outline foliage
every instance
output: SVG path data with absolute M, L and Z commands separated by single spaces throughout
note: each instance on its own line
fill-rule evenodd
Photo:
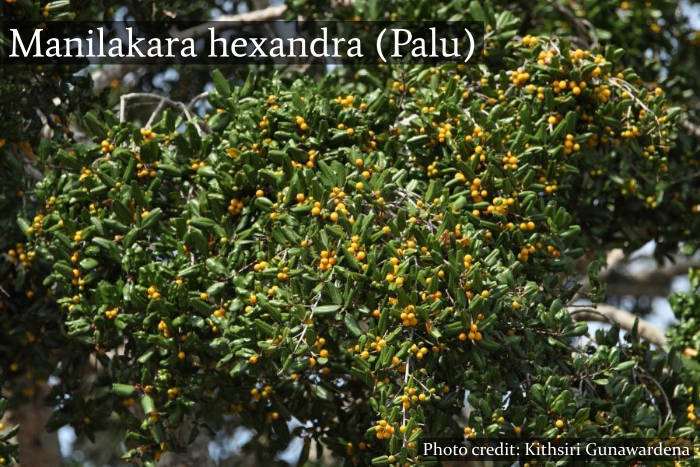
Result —
M 549 39 L 528 37 L 505 45 L 514 58 L 510 73 L 460 67 L 395 69 L 396 80 L 349 94 L 331 78 L 320 83 L 300 79 L 287 88 L 279 80 L 262 78 L 234 90 L 216 74 L 217 93 L 210 97 L 217 110 L 207 121 L 212 133 L 201 137 L 192 121 L 179 133 L 180 121 L 169 113 L 152 129 L 117 123 L 108 113 L 91 125 L 100 144 L 52 149 L 59 170 L 49 172 L 35 190 L 43 210 L 30 222 L 21 220 L 31 248 L 53 271 L 44 281 L 60 305 L 69 341 L 96 355 L 99 373 L 91 388 L 66 378 L 56 389 L 56 424 L 70 422 L 89 433 L 116 411 L 131 428 L 132 458 L 157 456 L 161 450 L 187 447 L 181 426 L 191 417 L 214 424 L 222 411 L 238 415 L 243 423 L 266 435 L 273 450 L 283 449 L 294 434 L 318 437 L 338 455 L 351 454 L 360 464 L 382 454 L 415 461 L 417 437 L 464 434 L 551 436 L 561 433 L 589 436 L 629 431 L 648 435 L 693 433 L 653 396 L 682 382 L 682 376 L 663 372 L 667 357 L 634 340 L 619 345 L 616 330 L 598 335 L 594 355 L 571 357 L 570 338 L 586 333 L 586 324 L 573 324 L 561 302 L 575 291 L 561 278 L 610 225 L 606 216 L 574 208 L 581 194 L 623 204 L 630 216 L 641 217 L 635 209 L 654 210 L 646 201 L 666 175 L 664 154 L 676 112 L 664 109 L 662 90 L 634 89 L 635 73 L 613 69 L 615 51 L 608 59 Z M 467 392 L 474 409 L 466 427 L 455 423 Z M 631 167 L 653 175 L 650 184 L 631 186 Z M 605 163 L 605 178 L 580 177 Z M 310 426 L 290 432 L 286 423 L 293 417 Z M 584 212 L 591 229 L 575 225 Z M 630 384 L 630 372 L 639 374 L 638 385 Z
M 700 347 L 700 335 L 697 331 L 697 320 L 700 315 L 700 301 L 698 292 L 700 287 L 700 273 L 697 269 L 690 271 L 689 275 L 690 285 L 690 292 L 675 293 L 669 297 L 669 301 L 679 323 L 672 330 L 671 340 L 673 344 L 682 347 L 686 355 L 690 357 L 697 357 L 697 351 Z
M 188 121 L 169 111 L 149 129 L 137 121 L 118 123 L 105 97 L 87 114 L 89 84 L 72 75 L 35 74 L 2 78 L 3 132 L 2 162 L 7 173 L 19 174 L 29 158 L 43 171 L 41 182 L 19 177 L 3 182 L 2 284 L 11 297 L 1 303 L 3 389 L 15 402 L 32 397 L 51 375 L 57 378 L 48 402 L 57 408 L 49 428 L 70 424 L 87 437 L 116 423 L 126 428 L 127 458 L 143 464 L 157 459 L 164 450 L 184 450 L 201 429 L 217 429 L 228 416 L 257 431 L 251 445 L 264 459 L 285 448 L 294 436 L 318 440 L 338 457 L 360 465 L 417 459 L 416 444 L 422 436 L 683 436 L 697 443 L 697 371 L 685 349 L 697 349 L 696 295 L 673 297 L 681 324 L 673 332 L 669 351 L 653 348 L 631 331 L 622 340 L 616 327 L 585 339 L 587 325 L 573 323 L 565 306 L 575 293 L 580 265 L 610 247 L 635 248 L 654 238 L 660 257 L 699 237 L 695 137 L 679 130 L 679 120 L 693 117 L 680 106 L 691 103 L 693 62 L 672 58 L 687 47 L 687 24 L 675 16 L 675 3 L 662 1 L 632 10 L 614 2 L 592 2 L 571 17 L 551 2 L 500 2 L 483 7 L 477 2 L 454 2 L 439 6 L 420 0 L 379 6 L 378 2 L 356 2 L 353 8 L 330 13 L 323 2 L 290 2 L 290 15 L 359 18 L 475 18 L 488 23 L 487 54 L 478 66 L 343 68 L 321 80 L 284 78 L 271 72 L 251 73 L 245 83 L 233 83 L 215 71 L 207 121 Z M 48 110 L 40 87 L 53 79 L 65 106 Z M 49 140 L 35 108 L 43 109 L 54 130 Z M 188 3 L 182 14 L 201 15 L 199 2 Z M 69 122 L 89 133 L 85 139 L 74 138 Z M 31 99 L 14 103 L 9 97 L 22 93 Z M 641 51 L 655 51 L 650 67 Z
M 19 426 L 14 426 L 8 429 L 0 421 L 0 465 L 11 464 L 16 461 L 18 452 L 18 444 L 12 440 L 13 436 L 17 433 Z M 4 416 L 7 409 L 7 399 L 0 399 L 0 420 Z

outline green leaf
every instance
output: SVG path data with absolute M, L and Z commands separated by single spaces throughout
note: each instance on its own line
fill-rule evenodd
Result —
M 619 371 L 624 371 L 632 368 L 636 366 L 637 362 L 635 361 L 626 361 L 618 364 L 614 367 L 614 370 Z
M 322 306 L 318 306 L 314 308 L 313 312 L 318 315 L 331 314 L 341 309 L 343 307 L 340 305 L 324 305 Z
M 155 407 L 154 401 L 152 397 L 151 396 L 147 394 L 143 394 L 141 398 L 141 405 L 143 410 L 145 414 L 150 414 L 154 411 Z
M 471 16 L 472 20 L 477 21 L 485 22 L 487 19 L 486 13 L 478 0 L 474 0 L 469 3 L 469 12 Z
M 98 261 L 92 258 L 86 258 L 80 261 L 80 267 L 85 270 L 89 270 L 93 269 L 99 265 Z
M 216 91 L 223 97 L 228 97 L 231 93 L 231 89 L 227 79 L 223 75 L 217 68 L 212 71 L 212 77 Z
M 105 138 L 107 134 L 107 127 L 101 122 L 97 119 L 95 111 L 88 111 L 83 118 L 83 123 L 88 133 L 89 134 L 97 138 Z
M 357 337 L 358 337 L 365 333 L 362 330 L 359 326 L 356 319 L 349 313 L 345 312 L 344 321 L 346 327 L 350 333 Z
M 133 385 L 126 384 L 114 383 L 112 386 L 112 392 L 118 396 L 122 397 L 126 397 L 130 396 L 134 393 L 134 389 Z

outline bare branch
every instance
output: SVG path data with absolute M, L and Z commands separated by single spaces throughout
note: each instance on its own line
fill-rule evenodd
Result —
M 36 181 L 40 181 L 44 178 L 44 174 L 32 165 L 28 163 L 27 162 L 24 166 L 26 173 Z
M 286 6 L 280 6 L 270 7 L 234 15 L 223 15 L 216 20 L 204 23 L 185 30 L 173 33 L 172 37 L 182 38 L 189 37 L 195 38 L 205 36 L 208 32 L 208 28 L 212 27 L 225 28 L 224 22 L 244 22 L 269 21 L 281 18 L 286 11 Z M 141 64 L 126 64 L 122 65 L 109 65 L 97 70 L 92 73 L 93 87 L 93 91 L 100 92 L 111 84 L 114 80 L 118 80 L 131 72 L 139 70 L 143 65 Z
M 204 99 L 208 97 L 209 93 L 210 92 L 206 91 L 201 93 L 196 96 L 187 104 L 187 108 L 191 110 L 192 110 L 194 105 L 200 100 Z
M 126 118 L 126 108 L 128 100 L 137 99 L 150 99 L 160 101 L 156 110 L 149 119 L 149 122 L 156 117 L 153 116 L 159 111 L 163 104 L 177 109 L 181 111 L 187 119 L 193 121 L 194 124 L 200 136 L 203 136 L 204 132 L 195 119 L 188 106 L 181 102 L 172 100 L 166 97 L 157 94 L 147 93 L 128 93 L 130 94 L 125 94 L 120 97 L 120 103 L 119 118 L 120 122 L 124 122 Z
M 641 99 L 637 96 L 638 90 L 633 87 L 630 83 L 626 81 L 616 77 L 611 77 L 606 81 L 611 85 L 620 89 L 627 92 L 631 99 L 633 100 L 648 113 L 653 116 L 655 121 L 657 130 L 659 135 L 659 140 L 662 141 L 661 134 L 661 123 L 657 117 Z
M 630 330 L 634 327 L 635 321 L 638 321 L 637 331 L 640 337 L 661 347 L 665 346 L 667 342 L 664 331 L 645 320 L 631 313 L 609 305 L 603 304 L 583 307 L 571 307 L 568 309 L 571 315 L 572 320 L 577 321 L 592 321 L 612 323 L 618 324 L 623 329 Z
M 209 28 L 217 28 L 220 30 L 226 27 L 225 22 L 245 22 L 268 21 L 281 18 L 288 8 L 284 5 L 281 5 L 248 12 L 235 15 L 223 15 L 215 21 L 206 22 L 185 30 L 171 33 L 172 37 L 181 39 L 186 38 L 196 38 L 204 36 L 209 32 Z M 236 26 L 232 24 L 231 27 Z
M 613 296 L 667 296 L 671 291 L 672 280 L 678 276 L 685 275 L 689 269 L 700 268 L 700 260 L 688 258 L 656 269 L 643 271 L 633 274 L 614 272 L 608 275 L 606 286 L 608 295 Z
M 158 104 L 156 108 L 152 113 L 147 122 L 145 125 L 146 128 L 150 128 L 152 126 L 153 122 L 164 106 L 166 101 L 162 100 L 158 103 Z
M 234 15 L 225 15 L 220 17 L 214 21 L 207 22 L 185 30 L 173 33 L 172 37 L 182 38 L 189 37 L 197 38 L 206 35 L 209 27 L 215 27 L 222 28 L 224 22 L 244 22 L 269 21 L 281 18 L 286 11 L 286 6 L 280 6 L 270 7 Z M 139 70 L 143 65 L 135 64 L 126 64 L 122 65 L 109 65 L 93 72 L 91 75 L 93 82 L 93 91 L 100 92 L 111 84 L 114 80 L 118 80 L 131 72 Z

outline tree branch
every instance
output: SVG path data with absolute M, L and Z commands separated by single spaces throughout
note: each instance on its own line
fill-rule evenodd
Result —
M 208 33 L 209 28 L 225 29 L 227 25 L 221 24 L 227 22 L 256 22 L 280 19 L 286 11 L 286 5 L 282 5 L 243 13 L 235 15 L 223 15 L 216 20 L 207 22 L 184 30 L 170 33 L 172 37 L 181 39 L 186 38 L 196 38 L 204 36 Z M 234 27 L 233 23 L 230 27 Z
M 286 11 L 286 5 L 270 7 L 234 15 L 223 15 L 216 20 L 204 23 L 185 30 L 172 33 L 172 37 L 179 38 L 191 37 L 196 38 L 201 37 L 207 34 L 210 27 L 225 28 L 224 22 L 256 22 L 280 19 Z M 93 91 L 99 92 L 109 86 L 112 81 L 120 79 L 130 72 L 139 70 L 143 65 L 135 64 L 123 65 L 109 65 L 92 73 L 93 87 Z
M 670 292 L 673 279 L 678 276 L 685 275 L 689 269 L 700 268 L 700 260 L 690 258 L 655 269 L 642 271 L 634 274 L 629 274 L 618 272 L 613 272 L 608 275 L 606 284 L 608 296 L 667 296 Z
M 605 284 L 607 296 L 667 296 L 670 292 L 673 279 L 679 276 L 686 274 L 689 269 L 700 268 L 700 258 L 694 257 L 685 257 L 677 259 L 677 262 L 656 268 L 635 273 L 623 272 L 628 268 L 622 267 L 639 258 L 628 259 L 621 249 L 612 249 L 607 254 L 606 265 L 599 274 L 599 281 Z M 582 299 L 591 287 L 587 274 L 580 288 L 570 303 Z
M 682 120 L 681 122 L 681 126 L 693 135 L 697 137 L 700 137 L 700 126 L 695 125 L 694 123 L 689 120 Z
M 128 93 L 130 94 L 125 94 L 120 97 L 119 121 L 124 122 L 126 118 L 126 114 L 127 102 L 132 99 L 147 99 L 158 100 L 159 102 L 154 112 L 149 119 L 149 124 L 154 119 L 156 114 L 162 109 L 163 105 L 168 105 L 181 111 L 188 120 L 192 120 L 200 136 L 203 136 L 204 132 L 196 121 L 195 116 L 190 111 L 187 105 L 181 102 L 172 100 L 166 97 L 157 94 L 147 93 Z
M 571 307 L 567 310 L 570 312 L 572 320 L 577 321 L 593 321 L 619 324 L 620 327 L 629 331 L 634 327 L 635 321 L 638 321 L 637 331 L 639 336 L 644 339 L 661 347 L 665 346 L 667 342 L 664 331 L 645 320 L 631 313 L 609 305 L 603 304 L 581 307 Z
M 204 99 L 208 97 L 209 93 L 210 92 L 206 91 L 201 93 L 196 96 L 187 104 L 187 108 L 191 110 L 192 110 L 195 104 L 200 100 Z

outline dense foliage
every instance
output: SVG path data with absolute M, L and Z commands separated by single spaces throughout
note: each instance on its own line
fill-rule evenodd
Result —
M 18 174 L 30 162 L 42 171 L 35 179 L 6 176 L 1 189 L 6 230 L 1 236 L 3 291 L 0 351 L 4 389 L 15 403 L 32 398 L 52 375 L 55 379 L 48 402 L 56 408 L 50 429 L 69 423 L 87 437 L 118 422 L 126 431 L 127 459 L 149 463 L 166 450 L 184 450 L 201 429 L 215 429 L 230 417 L 258 433 L 250 445 L 264 458 L 284 449 L 294 436 L 318 440 L 338 457 L 359 465 L 420 461 L 415 450 L 421 436 L 680 436 L 697 443 L 697 274 L 691 292 L 672 299 L 680 324 L 672 333 L 668 350 L 651 346 L 632 331 L 621 338 L 617 326 L 586 338 L 587 324 L 572 322 L 567 306 L 576 292 L 583 263 L 595 286 L 599 253 L 614 247 L 633 249 L 655 239 L 659 258 L 697 240 L 699 229 L 696 137 L 680 127 L 693 116 L 693 60 L 681 60 L 681 51 L 694 47 L 673 1 L 644 4 L 584 2 L 578 12 L 543 1 L 532 10 L 514 1 L 483 8 L 478 2 L 397 2 L 393 5 L 357 1 L 352 8 L 328 11 L 324 2 L 291 2 L 289 14 L 339 18 L 441 18 L 485 20 L 489 30 L 485 56 L 478 66 L 344 68 L 320 80 L 258 70 L 240 84 L 213 72 L 212 110 L 202 121 L 166 111 L 150 129 L 138 121 L 119 122 L 106 102 L 86 114 L 87 79 L 46 73 L 2 75 L 3 128 L 2 164 L 8 174 Z M 47 80 L 58 86 L 52 92 L 78 100 L 63 100 L 61 111 L 44 107 Z M 30 89 L 31 103 L 9 97 Z M 70 123 L 88 134 L 74 138 Z M 623 41 L 629 53 L 613 45 Z

